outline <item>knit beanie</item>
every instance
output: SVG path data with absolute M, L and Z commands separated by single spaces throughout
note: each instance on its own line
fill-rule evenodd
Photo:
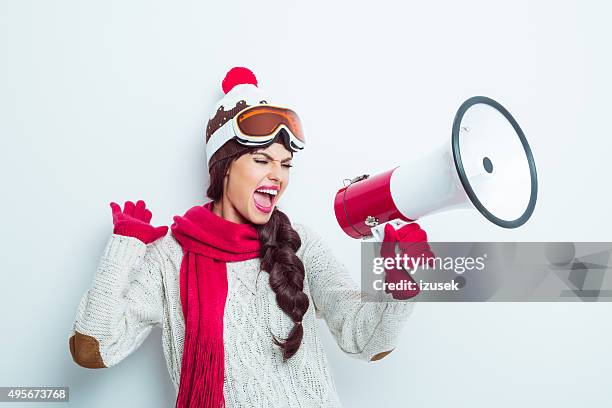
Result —
M 210 149 L 209 141 L 212 134 L 241 111 L 247 107 L 258 104 L 264 103 L 268 103 L 260 89 L 256 78 L 252 71 L 244 67 L 234 67 L 228 71 L 222 83 L 222 88 L 224 95 L 216 105 L 209 119 L 206 130 L 206 148 Z M 216 162 L 225 158 L 229 153 L 222 154 L 221 146 L 218 146 L 216 151 L 210 159 L 208 166 L 209 169 Z

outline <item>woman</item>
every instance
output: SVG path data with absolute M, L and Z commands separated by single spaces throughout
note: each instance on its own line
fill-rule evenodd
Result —
M 394 300 L 412 298 L 416 293 L 400 292 L 384 295 L 386 302 L 363 302 L 358 287 L 319 236 L 307 226 L 292 223 L 276 206 L 288 185 L 292 155 L 305 147 L 296 112 L 268 104 L 261 95 L 254 74 L 245 68 L 232 68 L 223 82 L 224 95 L 208 124 L 206 136 L 210 183 L 207 194 L 211 201 L 191 208 L 182 216 L 175 216 L 170 235 L 167 227 L 153 227 L 150 223 L 152 214 L 143 201 L 125 203 L 123 210 L 115 203 L 111 203 L 114 227 L 91 287 L 81 299 L 69 345 L 74 361 L 85 368 L 103 368 L 117 364 L 139 347 L 155 325 L 162 325 L 163 348 L 171 379 L 177 391 L 177 407 L 305 407 L 340 407 L 331 372 L 316 328 L 315 317 L 323 317 L 341 349 L 348 354 L 367 361 L 375 361 L 387 355 L 394 347 L 399 333 L 414 303 Z M 385 241 L 423 242 L 417 246 L 421 252 L 429 252 L 425 232 L 413 223 L 398 230 L 386 229 Z M 401 279 L 396 271 L 389 271 L 387 280 Z

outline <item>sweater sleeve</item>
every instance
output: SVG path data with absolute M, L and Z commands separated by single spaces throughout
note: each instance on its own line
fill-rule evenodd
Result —
M 139 347 L 150 333 L 153 327 L 161 322 L 163 297 L 158 242 L 147 245 L 136 238 L 112 234 L 105 247 L 91 286 L 80 299 L 69 343 L 70 351 L 75 362 L 85 368 L 102 368 L 116 365 Z
M 340 348 L 346 353 L 362 360 L 375 361 L 384 357 L 394 349 L 399 335 L 414 306 L 414 298 L 400 301 L 387 294 L 375 299 L 362 299 L 362 294 L 358 285 L 350 276 L 345 266 L 337 260 L 328 246 L 315 231 L 301 224 L 293 226 L 302 238 L 302 258 L 312 298 L 317 316 L 323 317 Z

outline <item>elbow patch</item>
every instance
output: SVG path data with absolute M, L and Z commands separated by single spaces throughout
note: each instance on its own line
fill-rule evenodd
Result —
M 392 349 L 387 351 L 378 353 L 373 356 L 370 360 L 371 361 L 377 361 L 385 357 L 394 350 Z
M 91 336 L 82 334 L 76 331 L 74 335 L 70 337 L 69 342 L 70 351 L 73 359 L 80 366 L 87 368 L 106 368 L 101 357 L 98 340 Z

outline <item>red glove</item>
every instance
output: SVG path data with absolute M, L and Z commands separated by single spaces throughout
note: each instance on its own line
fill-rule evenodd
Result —
M 114 228 L 113 233 L 115 234 L 137 238 L 146 244 L 153 242 L 159 238 L 165 236 L 168 230 L 167 226 L 154 227 L 149 223 L 152 217 L 151 211 L 147 209 L 144 200 L 138 200 L 136 204 L 130 201 L 125 201 L 123 212 L 118 204 L 114 202 L 110 203 L 112 211 Z
M 395 258 L 396 254 L 395 247 L 398 242 L 399 254 L 403 259 L 404 255 L 410 258 L 417 258 L 423 256 L 430 266 L 432 264 L 434 255 L 427 242 L 427 233 L 415 222 L 403 226 L 397 230 L 390 224 L 385 225 L 383 242 L 381 246 L 381 257 L 388 258 Z M 413 282 L 412 288 L 390 290 L 387 286 L 385 292 L 391 294 L 393 298 L 401 300 L 411 298 L 417 295 L 420 291 L 417 284 L 408 271 L 394 267 L 385 269 L 385 283 L 401 283 Z M 412 262 L 408 258 L 408 266 L 412 268 Z

